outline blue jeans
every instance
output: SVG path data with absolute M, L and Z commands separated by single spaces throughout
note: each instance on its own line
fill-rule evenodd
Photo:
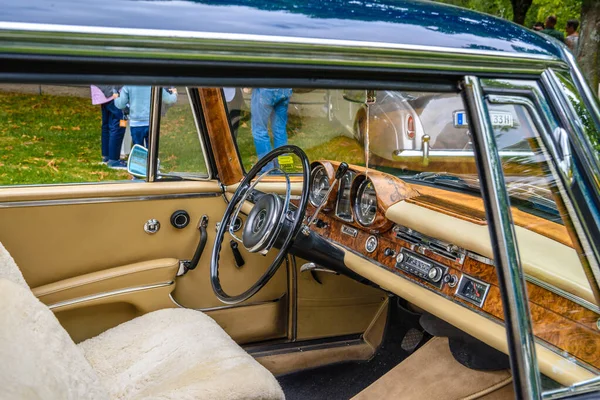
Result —
M 287 133 L 286 128 L 288 117 L 288 111 L 289 101 L 292 94 L 292 89 L 267 89 L 259 88 L 252 90 L 251 105 L 251 128 L 258 159 L 260 159 L 270 151 L 272 150 L 271 141 L 268 132 L 268 122 L 271 121 L 271 129 L 273 134 L 274 144 L 274 149 L 287 144 Z
M 125 132 L 125 128 L 119 125 L 120 121 L 123 117 L 123 112 L 114 105 L 114 101 L 109 102 L 101 105 L 102 119 L 101 150 L 103 158 L 107 158 L 110 160 L 119 160 L 120 158 L 122 142 Z
M 149 126 L 140 126 L 138 127 L 131 127 L 130 129 L 132 138 L 132 142 L 134 146 L 135 145 L 138 144 L 147 148 L 148 144 Z

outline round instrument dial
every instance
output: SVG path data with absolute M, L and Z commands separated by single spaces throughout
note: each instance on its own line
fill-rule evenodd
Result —
M 311 178 L 312 184 L 311 184 L 309 200 L 313 206 L 318 207 L 325 199 L 325 197 L 330 187 L 329 177 L 324 166 L 318 165 L 312 170 L 311 174 Z
M 375 219 L 377 211 L 377 198 L 374 186 L 371 180 L 367 178 L 360 185 L 358 189 L 355 204 L 355 210 L 356 217 L 359 223 L 364 226 L 371 225 Z

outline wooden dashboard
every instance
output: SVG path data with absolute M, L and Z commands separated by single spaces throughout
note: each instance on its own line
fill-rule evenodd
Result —
M 319 215 L 319 222 L 311 226 L 312 230 L 327 239 L 338 244 L 370 261 L 374 264 L 486 317 L 499 322 L 503 321 L 503 310 L 496 272 L 491 260 L 465 249 L 462 257 L 454 258 L 442 255 L 433 248 L 404 239 L 398 234 L 400 225 L 384 217 L 387 209 L 397 202 L 405 201 L 440 213 L 452 215 L 477 224 L 486 225 L 482 200 L 473 196 L 417 185 L 410 185 L 399 179 L 370 169 L 368 176 L 374 184 L 377 195 L 377 214 L 370 226 L 363 226 L 355 220 L 345 221 L 336 216 L 337 188 L 333 188 L 324 208 Z M 595 311 L 546 288 L 527 281 L 528 294 L 534 333 L 540 342 L 558 353 L 566 352 L 584 365 L 600 370 L 600 332 L 598 324 L 600 314 Z M 397 257 L 400 252 L 416 255 L 437 265 L 447 268 L 443 275 L 454 276 L 456 280 L 450 282 L 442 281 L 436 284 L 400 268 Z M 516 224 L 528 222 L 535 217 L 534 232 L 566 245 L 572 245 L 568 234 L 563 226 L 515 209 L 513 215 Z M 487 288 L 480 306 L 459 295 L 458 288 L 463 277 L 467 280 L 479 281 Z M 331 172 L 337 165 L 327 162 L 319 162 Z M 375 250 L 367 249 L 367 240 L 377 241 Z M 357 176 L 365 172 L 361 167 L 350 167 Z M 314 207 L 309 205 L 306 215 L 312 215 Z M 452 199 L 447 199 L 449 192 Z

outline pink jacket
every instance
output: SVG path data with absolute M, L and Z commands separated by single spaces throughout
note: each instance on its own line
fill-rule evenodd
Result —
M 96 86 L 91 85 L 93 86 L 89 87 L 91 88 L 91 96 L 92 104 L 95 105 L 99 105 L 107 103 L 114 99 L 112 99 L 112 97 L 108 98 L 104 95 L 102 91 Z

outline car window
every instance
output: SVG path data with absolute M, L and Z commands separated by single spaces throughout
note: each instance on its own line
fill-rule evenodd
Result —
M 479 193 L 479 184 L 467 116 L 460 93 L 375 91 L 375 101 L 368 105 L 352 98 L 356 91 L 337 89 L 289 89 L 225 88 L 224 93 L 234 134 L 244 167 L 247 171 L 259 158 L 272 148 L 285 143 L 296 144 L 306 152 L 310 160 L 333 159 L 384 171 L 400 177 L 432 181 L 448 177 L 445 182 L 460 181 L 460 185 Z M 533 135 L 527 114 L 511 105 L 490 105 L 492 120 L 503 161 L 508 169 L 522 169 L 531 153 L 529 141 Z M 279 162 L 291 172 L 298 172 L 299 165 L 285 165 L 284 158 Z
M 597 354 L 586 349 L 581 343 L 587 343 L 597 332 L 597 305 L 585 270 L 593 261 L 593 255 L 584 249 L 589 248 L 584 236 L 577 231 L 578 219 L 573 213 L 574 207 L 560 178 L 559 160 L 553 160 L 548 151 L 534 122 L 533 111 L 520 104 L 505 104 L 507 109 L 519 116 L 520 124 L 512 126 L 511 131 L 522 131 L 527 138 L 530 155 L 511 160 L 511 165 L 503 161 L 503 169 L 512 209 L 512 215 L 519 253 L 527 282 L 531 319 L 534 323 L 534 332 L 540 342 L 550 347 L 558 338 L 570 360 L 596 366 Z M 502 100 L 503 96 L 497 96 L 494 105 L 488 101 L 491 119 L 493 110 Z M 511 98 L 504 98 L 511 102 Z
M 163 89 L 160 128 L 158 177 L 177 176 L 188 178 L 208 178 L 208 173 L 192 103 L 185 87 L 170 86 Z
M 128 157 L 133 145 L 137 143 L 147 147 L 150 121 L 150 86 L 63 85 L 1 84 L 0 89 L 0 120 L 4 122 L 0 130 L 0 186 L 84 183 L 124 181 L 135 179 L 126 170 Z M 166 87 L 174 92 L 163 95 L 159 155 L 162 163 L 159 172 L 207 177 L 207 170 L 191 105 L 185 88 Z
M 249 170 L 257 161 L 273 147 L 288 143 L 301 147 L 307 154 L 310 160 L 325 159 L 343 160 L 358 165 L 364 165 L 364 149 L 351 130 L 344 126 L 347 118 L 341 119 L 341 115 L 331 116 L 328 108 L 332 104 L 330 100 L 331 92 L 325 89 L 294 89 L 290 88 L 274 89 L 250 88 L 223 88 L 224 95 L 233 132 L 245 171 Z M 299 172 L 301 168 L 299 160 L 284 156 L 279 158 L 279 166 L 287 172 Z M 354 110 L 346 109 L 344 116 L 348 115 Z M 347 107 L 354 106 L 350 102 Z
M 116 108 L 111 97 L 113 92 L 111 88 L 105 88 L 106 95 L 101 89 L 96 89 L 94 101 L 90 86 L 62 86 L 15 84 L 2 84 L 0 88 L 0 150 L 0 185 L 19 185 L 114 181 L 131 179 L 120 160 L 126 157 L 129 146 L 128 133 L 122 110 Z M 107 162 L 112 160 L 115 168 L 108 168 Z

